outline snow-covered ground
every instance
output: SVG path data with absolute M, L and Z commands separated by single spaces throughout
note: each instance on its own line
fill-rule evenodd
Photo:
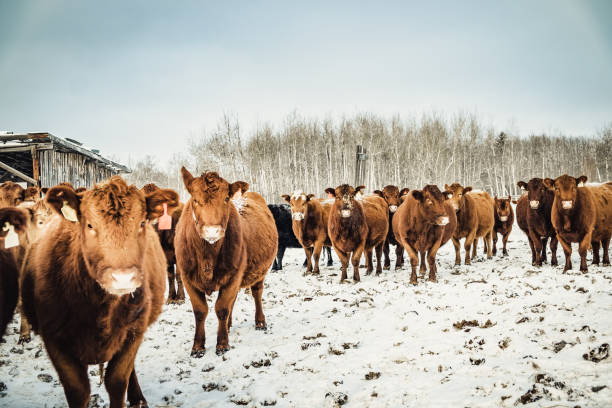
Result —
M 560 407 L 612 407 L 612 357 L 597 363 L 585 360 L 582 355 L 612 340 L 612 267 L 590 267 L 587 275 L 575 270 L 563 275 L 562 266 L 533 268 L 525 235 L 515 226 L 509 245 L 510 257 L 487 260 L 482 257 L 471 266 L 453 267 L 454 253 L 451 242 L 440 250 L 438 284 L 420 280 L 416 287 L 409 284 L 409 270 L 386 271 L 379 277 L 362 275 L 362 282 L 339 284 L 339 266 L 334 254 L 335 267 L 323 267 L 321 276 L 303 276 L 303 250 L 287 250 L 284 271 L 268 274 L 263 303 L 269 330 L 263 332 L 254 330 L 254 307 L 251 296 L 241 291 L 234 310 L 234 326 L 230 334 L 231 351 L 221 357 L 214 354 L 217 320 L 213 312 L 207 317 L 207 353 L 201 360 L 189 357 L 195 327 L 190 303 L 165 306 L 162 315 L 147 333 L 135 362 L 140 382 L 150 406 L 217 407 L 243 405 L 247 406 L 306 407 L 336 406 L 345 401 L 348 407 L 511 407 L 526 402 L 529 406 Z M 24 347 L 17 345 L 17 318 L 0 346 L 0 401 L 2 407 L 60 407 L 66 405 L 62 388 L 38 337 Z M 106 390 L 99 383 L 96 366 L 91 366 L 92 406 L 103 406 L 109 402 Z M 455 327 L 462 321 L 476 321 L 478 326 Z M 578 268 L 578 255 L 574 252 L 573 267 Z M 563 266 L 564 255 L 559 249 L 559 262 Z

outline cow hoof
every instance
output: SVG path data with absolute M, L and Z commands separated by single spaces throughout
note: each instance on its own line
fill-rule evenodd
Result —
M 412 278 L 410 281 L 410 285 L 411 284 L 416 286 L 417 284 L 417 280 L 415 279 L 413 280 Z
M 191 357 L 198 358 L 202 358 L 205 354 L 205 349 L 200 349 L 202 350 L 192 350 L 191 353 Z
M 230 350 L 229 346 L 217 346 L 216 351 L 216 355 L 219 356 L 220 356 L 224 354 Z
M 257 322 L 256 325 L 256 330 L 265 331 L 267 330 L 267 326 L 265 322 Z
M 19 338 L 18 343 L 19 345 L 27 343 L 30 343 L 31 339 L 30 333 L 26 335 L 21 335 Z
M 142 400 L 141 400 L 136 403 L 129 403 L 129 407 L 144 408 L 148 408 L 148 405 L 146 401 Z
M 431 282 L 437 283 L 437 279 L 434 277 L 429 277 L 428 281 L 429 280 Z
M 381 275 L 382 274 L 382 270 L 378 271 L 377 269 L 376 274 L 377 277 Z
M 385 270 L 390 270 L 390 265 L 386 265 L 382 268 Z
M 602 265 L 602 266 L 607 267 L 609 267 L 611 265 L 608 261 L 608 263 L 604 262 Z

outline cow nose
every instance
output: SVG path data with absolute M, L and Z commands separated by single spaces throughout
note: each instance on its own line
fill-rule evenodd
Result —
M 539 201 L 535 200 L 531 200 L 530 203 L 530 207 L 533 209 L 537 209 L 539 205 Z
M 203 227 L 203 229 L 202 238 L 208 242 L 208 243 L 213 244 L 217 242 L 222 236 L 223 234 L 223 230 L 221 226 L 217 225 L 215 226 L 207 226 Z
M 567 201 L 562 201 L 562 205 L 563 209 L 571 209 L 573 206 L 573 201 L 571 200 Z
M 504 222 L 508 220 L 508 217 L 506 216 L 501 216 L 500 219 L 500 221 Z
M 449 218 L 448 216 L 438 217 L 438 223 L 436 224 L 443 226 L 448 224 L 449 222 Z
M 347 218 L 350 217 L 351 213 L 351 211 L 346 209 L 345 209 L 341 211 L 341 215 L 343 218 Z
M 301 212 L 294 212 L 293 216 L 294 220 L 299 221 L 303 220 L 304 218 L 304 214 Z
M 397 210 L 397 206 L 395 205 L 391 205 L 389 208 L 389 210 L 393 213 Z
M 111 291 L 120 294 L 129 293 L 137 289 L 136 277 L 136 273 L 132 268 L 127 270 L 116 270 L 111 273 L 112 280 L 110 287 Z

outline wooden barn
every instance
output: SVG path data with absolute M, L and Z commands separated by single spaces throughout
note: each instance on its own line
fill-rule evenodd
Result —
M 75 188 L 82 187 L 91 188 L 94 184 L 102 181 L 116 174 L 131 172 L 127 167 L 102 157 L 97 150 L 86 148 L 77 140 L 60 138 L 49 133 L 28 133 L 24 134 L 0 133 L 0 184 L 6 181 L 26 182 L 30 185 L 37 185 L 41 187 L 51 187 L 61 182 L 71 182 Z

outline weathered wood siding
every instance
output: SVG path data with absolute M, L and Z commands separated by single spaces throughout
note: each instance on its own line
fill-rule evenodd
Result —
M 38 157 L 40 161 L 40 177 L 41 187 L 51 187 L 63 182 L 71 182 L 75 188 L 82 187 L 91 188 L 96 183 L 106 180 L 116 173 L 110 169 L 99 165 L 91 159 L 78 153 L 72 153 L 53 150 L 42 150 L 38 152 Z

